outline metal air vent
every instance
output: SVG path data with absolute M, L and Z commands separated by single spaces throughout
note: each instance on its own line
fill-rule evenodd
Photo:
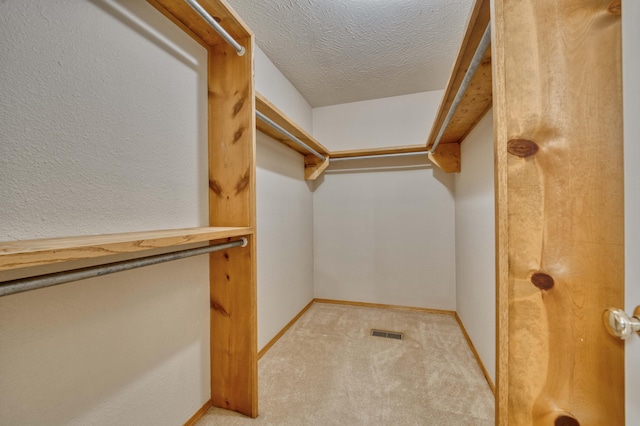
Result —
M 370 334 L 371 336 L 380 337 L 398 340 L 403 340 L 404 336 L 403 337 L 403 333 L 391 331 L 380 330 L 376 329 L 372 329 Z

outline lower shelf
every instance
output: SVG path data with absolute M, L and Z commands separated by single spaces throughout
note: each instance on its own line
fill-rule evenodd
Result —
M 93 258 L 121 253 L 129 253 L 152 249 L 245 236 L 253 234 L 253 227 L 200 227 L 194 228 L 177 229 L 75 237 L 5 242 L 0 242 L 0 271 L 77 260 Z

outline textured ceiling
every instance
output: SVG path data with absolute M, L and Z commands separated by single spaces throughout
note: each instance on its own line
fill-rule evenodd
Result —
M 254 32 L 257 44 L 310 103 L 314 107 L 441 89 L 445 87 L 458 49 L 473 0 L 273 0 L 267 1 L 245 0 L 227 0 Z

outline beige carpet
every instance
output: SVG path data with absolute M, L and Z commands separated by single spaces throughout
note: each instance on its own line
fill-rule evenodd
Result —
M 259 360 L 259 417 L 254 420 L 220 409 L 211 408 L 198 425 L 365 425 L 494 425 L 494 400 L 493 395 L 454 317 L 445 315 L 315 303 L 273 347 Z M 370 336 L 370 328 L 404 332 L 404 341 Z

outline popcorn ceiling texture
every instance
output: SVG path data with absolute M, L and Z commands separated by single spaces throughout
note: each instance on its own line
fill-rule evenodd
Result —
M 250 0 L 227 0 L 255 33 L 257 44 L 302 94 L 313 107 L 330 105 L 440 89 L 445 87 L 459 47 L 472 4 L 472 0 L 342 0 L 338 1 L 292 0 L 260 1 Z

